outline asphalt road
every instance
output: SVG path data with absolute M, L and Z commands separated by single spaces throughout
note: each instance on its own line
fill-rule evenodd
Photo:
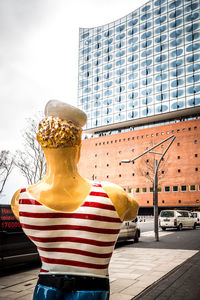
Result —
M 145 248 L 152 248 L 171 249 L 175 249 L 196 250 L 200 250 L 200 228 L 199 226 L 196 230 L 190 229 L 183 229 L 182 231 L 178 231 L 175 229 L 169 229 L 164 232 L 164 235 L 162 235 L 163 231 L 161 230 L 159 231 L 160 239 L 157 243 L 154 238 L 153 227 L 154 226 L 153 222 L 151 223 L 141 223 L 139 224 L 141 231 L 141 237 L 139 243 L 135 244 L 131 244 L 130 247 Z M 153 235 L 149 236 L 146 236 L 145 234 L 147 231 L 151 231 Z M 144 232 L 144 236 L 143 235 Z

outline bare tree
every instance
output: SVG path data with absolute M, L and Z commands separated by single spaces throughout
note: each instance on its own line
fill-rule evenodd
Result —
M 5 150 L 1 150 L 0 153 L 0 195 L 2 194 L 4 187 L 9 176 L 13 168 L 14 164 L 14 159 L 11 155 L 9 151 Z
M 136 171 L 138 175 L 144 177 L 149 181 L 152 183 L 152 187 L 153 187 L 155 172 L 155 162 L 157 158 L 158 154 L 148 153 L 140 160 L 136 166 Z M 159 182 L 161 183 L 163 179 L 167 172 L 167 161 L 168 159 L 166 155 L 166 158 L 162 160 L 157 174 Z M 154 147 L 153 146 L 152 142 L 151 144 L 148 148 Z
M 38 125 L 38 118 L 33 119 L 29 118 L 28 120 L 27 118 L 27 127 L 24 132 L 23 136 L 24 140 L 24 150 L 22 151 L 18 150 L 16 155 L 15 164 L 19 169 L 22 174 L 27 180 L 28 184 L 33 184 L 42 179 L 44 175 L 46 172 L 46 162 L 43 151 L 42 151 L 41 147 L 37 141 L 36 138 L 37 131 Z

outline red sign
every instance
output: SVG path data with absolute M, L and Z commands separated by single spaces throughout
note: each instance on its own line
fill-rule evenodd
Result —
M 22 230 L 19 221 L 17 221 L 9 205 L 0 205 L 0 230 L 3 231 L 20 231 Z

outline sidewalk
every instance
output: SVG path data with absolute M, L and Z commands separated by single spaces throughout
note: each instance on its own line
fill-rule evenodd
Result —
M 181 297 L 177 298 L 167 298 L 167 290 L 170 293 L 175 290 L 177 286 L 190 288 L 190 294 L 191 292 L 190 284 L 195 278 L 196 280 L 191 287 L 199 285 L 200 271 L 200 254 L 198 250 L 157 249 L 149 248 L 140 248 L 132 247 L 129 245 L 117 248 L 114 252 L 109 269 L 111 286 L 111 295 L 110 300 L 121 300 L 142 299 L 147 300 L 160 299 L 187 299 L 192 300 L 198 298 L 185 298 Z M 39 268 L 28 271 L 3 277 L 0 278 L 0 299 L 4 299 L 9 300 L 14 299 L 27 300 L 31 300 L 34 288 L 37 280 L 37 276 Z M 193 258 L 196 262 L 196 270 L 195 265 L 191 271 L 191 265 L 193 265 Z M 162 232 L 163 236 L 168 233 Z M 145 240 L 145 235 L 141 238 Z M 190 275 L 195 275 L 191 278 L 190 280 Z M 192 260 L 187 260 L 192 257 Z M 182 263 L 183 265 L 179 268 Z M 175 285 L 173 284 L 175 280 Z

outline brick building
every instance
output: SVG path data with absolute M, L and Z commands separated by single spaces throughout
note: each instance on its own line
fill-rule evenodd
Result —
M 170 208 L 186 207 L 190 209 L 198 209 L 200 206 L 200 118 L 195 119 L 169 123 L 169 124 L 143 128 L 129 131 L 101 136 L 83 140 L 82 145 L 81 159 L 79 165 L 79 169 L 81 174 L 89 179 L 93 179 L 101 181 L 110 181 L 120 185 L 138 201 L 140 205 L 140 213 L 144 214 L 153 213 L 153 202 L 152 181 L 147 177 L 151 171 L 153 160 L 159 157 L 158 155 L 148 154 L 139 159 L 133 164 L 124 164 L 120 162 L 124 159 L 132 159 L 143 152 L 147 149 L 165 139 L 173 134 L 176 138 L 169 150 L 167 156 L 161 164 L 158 179 L 159 190 L 158 197 L 158 204 L 160 208 Z M 154 152 L 163 152 L 169 142 L 166 142 L 158 147 Z M 150 173 L 149 177 L 152 177 Z M 148 165 L 149 161 L 150 167 Z

